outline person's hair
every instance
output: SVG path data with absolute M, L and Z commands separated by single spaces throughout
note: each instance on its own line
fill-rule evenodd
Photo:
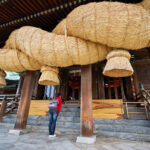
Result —
M 61 93 L 59 91 L 57 94 L 56 92 L 56 97 L 61 96 Z

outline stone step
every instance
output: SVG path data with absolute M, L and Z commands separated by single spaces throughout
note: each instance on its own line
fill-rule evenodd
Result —
M 108 124 L 110 125 L 106 124 L 95 124 L 95 130 L 98 131 L 105 131 L 118 132 L 133 133 L 139 134 L 150 135 L 150 128 L 148 127 L 135 126 L 123 125 L 114 125 Z
M 58 117 L 57 121 L 72 122 L 79 123 L 80 121 L 80 117 L 75 117 L 71 116 L 71 117 L 58 116 Z M 46 121 L 46 122 L 50 120 L 49 119 L 48 116 L 29 116 L 28 119 L 28 121 L 32 120 L 39 123 L 42 123 Z M 12 120 L 16 121 L 14 120 L 16 120 L 16 115 L 7 115 L 9 116 L 4 116 L 3 119 L 4 121 L 8 122 Z
M 27 131 L 40 132 L 48 133 L 48 126 L 39 126 L 31 125 L 27 125 L 26 128 Z M 76 134 L 76 133 L 80 134 L 80 129 L 76 129 L 64 128 L 57 126 L 56 127 L 56 134 L 64 133 L 68 132 L 70 134 Z M 14 124 L 8 123 L 0 122 L 0 128 L 4 128 L 13 129 L 14 128 Z
M 62 104 L 62 108 L 80 108 L 80 104 Z
M 146 135 L 133 133 L 127 133 L 119 132 L 103 131 L 94 131 L 94 134 L 98 135 L 111 137 L 115 137 L 123 139 L 131 140 L 142 141 L 150 141 L 150 135 Z M 42 126 L 35 126 L 27 125 L 27 129 L 26 130 L 37 132 L 43 132 L 48 133 L 48 127 Z M 69 132 L 69 134 L 76 134 L 76 133 L 80 134 L 80 130 L 78 129 L 77 129 L 61 128 L 57 126 L 56 129 L 56 134 L 60 133 L 64 133 Z M 0 123 L 0 128 L 7 128 L 11 129 L 15 126 L 12 124 L 4 123 Z
M 60 121 L 58 118 L 57 122 L 57 126 L 66 128 L 79 129 L 80 127 L 80 122 L 65 121 Z M 38 120 L 34 119 L 28 119 L 27 124 L 28 125 L 33 125 L 44 126 L 48 126 L 49 122 L 49 120 L 47 120 L 43 121 L 42 119 L 40 120 L 36 119 Z M 4 124 L 5 123 L 8 123 L 15 124 L 15 119 L 13 118 L 7 118 L 3 119 Z
M 102 136 L 103 134 L 103 136 L 114 137 L 127 140 L 142 141 L 149 142 L 150 140 L 150 135 L 137 134 L 133 133 L 129 133 L 117 132 L 103 131 L 98 131 L 98 134 L 96 131 L 95 133 Z
M 146 120 L 147 118 L 146 119 L 146 114 L 140 114 L 136 113 L 138 114 L 129 114 L 129 118 L 132 119 L 142 120 Z M 127 115 L 125 113 L 124 118 L 127 119 L 128 119 Z
M 60 111 L 59 116 L 72 117 L 80 117 L 80 112 L 61 112 Z
M 113 124 L 118 125 L 124 125 L 135 126 L 150 127 L 150 121 L 148 120 L 136 120 L 122 119 L 94 119 L 94 123 L 97 124 L 108 124 L 115 125 Z
M 62 107 L 61 110 L 61 112 L 80 112 L 80 108 L 76 107 L 70 107 L 72 108 L 66 107 Z

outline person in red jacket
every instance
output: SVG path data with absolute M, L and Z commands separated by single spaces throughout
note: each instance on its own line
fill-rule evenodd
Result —
M 60 112 L 62 104 L 62 100 L 59 92 L 56 97 L 51 101 L 50 102 L 48 108 L 49 106 L 49 137 L 56 137 L 55 130 L 57 118 Z

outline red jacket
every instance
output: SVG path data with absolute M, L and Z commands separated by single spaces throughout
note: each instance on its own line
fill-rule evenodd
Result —
M 57 108 L 56 109 L 58 110 L 58 114 L 60 112 L 62 104 L 62 100 L 60 96 L 56 97 L 53 99 L 58 99 L 59 102 Z

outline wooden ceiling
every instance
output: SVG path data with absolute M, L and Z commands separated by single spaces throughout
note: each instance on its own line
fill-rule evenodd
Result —
M 66 15 L 76 7 L 80 5 L 95 1 L 104 1 L 102 0 L 0 0 L 0 46 L 1 48 L 4 44 L 9 35 L 13 30 L 18 28 L 22 26 L 29 25 L 39 27 L 45 30 L 50 31 L 64 18 L 66 17 Z M 108 1 L 117 1 L 135 3 L 142 1 L 140 0 L 105 0 Z

